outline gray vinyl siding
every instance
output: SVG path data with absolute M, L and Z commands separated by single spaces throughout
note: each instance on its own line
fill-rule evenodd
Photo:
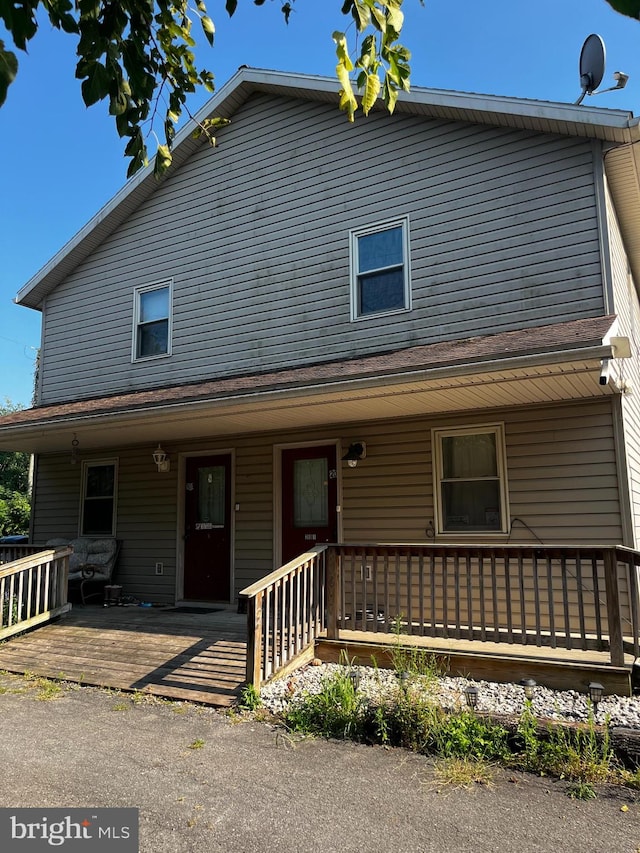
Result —
M 591 142 L 529 132 L 379 113 L 350 125 L 332 105 L 255 95 L 234 115 L 231 125 L 220 132 L 216 150 L 203 146 L 47 298 L 41 403 L 45 403 L 325 361 L 602 314 L 604 310 Z M 350 323 L 349 230 L 409 215 L 413 310 Z M 173 350 L 171 357 L 131 363 L 133 288 L 170 278 L 174 281 Z
M 364 423 L 301 431 L 236 437 L 230 449 L 229 437 L 209 438 L 169 448 L 172 461 L 170 474 L 157 474 L 149 448 L 114 449 L 109 455 L 119 460 L 118 537 L 123 543 L 117 577 L 128 593 L 160 603 L 174 602 L 181 498 L 178 493 L 179 453 L 234 450 L 234 505 L 235 503 L 234 574 L 235 593 L 274 569 L 274 445 L 308 442 L 331 443 L 338 439 L 344 449 L 354 439 L 367 442 L 367 457 L 355 470 L 339 463 L 343 532 L 342 541 L 354 543 L 398 543 L 435 541 L 428 535 L 434 521 L 431 441 L 431 428 L 504 423 L 512 532 L 510 537 L 473 535 L 472 542 L 618 544 L 622 539 L 611 404 L 607 399 L 581 403 Z M 35 500 L 35 542 L 60 535 L 75 535 L 77 530 L 81 465 L 69 465 L 69 454 L 40 457 Z M 165 575 L 155 578 L 153 569 L 156 561 L 164 561 Z
M 618 384 L 627 386 L 631 391 L 622 395 L 621 404 L 627 481 L 620 485 L 628 490 L 633 531 L 633 547 L 637 547 L 640 540 L 640 333 L 640 305 L 637 291 L 631 272 L 610 194 L 607 192 L 606 201 L 614 304 L 613 309 L 618 318 L 618 334 L 628 337 L 631 345 L 632 358 L 614 360 L 612 372 Z

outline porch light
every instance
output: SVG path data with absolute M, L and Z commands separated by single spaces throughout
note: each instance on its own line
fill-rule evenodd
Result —
M 77 464 L 78 458 L 78 453 L 79 441 L 75 432 L 73 438 L 71 442 L 71 464 L 73 465 Z
M 170 471 L 170 462 L 165 451 L 164 451 L 159 442 L 157 449 L 153 453 L 153 460 L 157 467 L 158 472 L 164 473 Z
M 478 688 L 474 685 L 469 685 L 465 690 L 465 696 L 467 704 L 469 708 L 474 709 L 477 707 L 478 699 Z
M 535 688 L 537 685 L 536 681 L 532 678 L 523 678 L 520 683 L 523 686 L 525 697 L 529 701 L 533 699 Z
M 351 682 L 353 690 L 355 694 L 358 690 L 360 685 L 361 677 L 360 673 L 353 669 L 349 671 L 348 676 Z
M 602 684 L 595 682 L 591 682 L 589 685 L 589 694 L 591 702 L 594 707 L 594 712 L 597 712 L 597 708 L 603 697 L 604 689 Z
M 354 468 L 357 466 L 358 462 L 366 458 L 366 444 L 363 442 L 350 443 L 347 453 L 342 457 L 342 461 L 346 461 L 349 467 Z

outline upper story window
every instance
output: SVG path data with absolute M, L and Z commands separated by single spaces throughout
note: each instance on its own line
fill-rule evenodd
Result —
M 350 235 L 351 269 L 351 317 L 354 319 L 410 309 L 409 227 L 407 218 L 352 231 Z
M 136 288 L 134 292 L 134 327 L 133 360 L 145 359 L 171 354 L 171 325 L 172 283 L 168 281 L 160 284 Z
M 115 536 L 117 480 L 117 464 L 115 460 L 101 460 L 83 462 L 82 494 L 80 532 L 84 536 Z
M 436 429 L 432 432 L 434 460 L 434 482 L 437 525 L 437 532 L 442 534 L 477 533 L 508 533 L 508 512 L 504 434 L 503 425 L 492 425 L 457 429 Z

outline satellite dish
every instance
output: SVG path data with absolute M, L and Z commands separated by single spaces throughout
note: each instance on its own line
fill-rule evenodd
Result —
M 600 84 L 604 75 L 605 65 L 605 46 L 601 37 L 596 34 L 591 34 L 586 39 L 582 47 L 579 64 L 580 76 L 580 84 L 582 88 L 582 94 L 575 104 L 580 104 L 584 98 L 586 94 L 592 95 Z

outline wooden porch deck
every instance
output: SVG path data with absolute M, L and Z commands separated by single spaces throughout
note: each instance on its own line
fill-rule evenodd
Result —
M 0 669 L 19 673 L 30 672 L 40 676 L 65 679 L 83 684 L 143 692 L 176 700 L 186 700 L 226 707 L 234 702 L 246 680 L 246 617 L 230 610 L 202 613 L 186 613 L 164 608 L 76 606 L 71 612 L 57 621 L 10 640 L 0 646 Z
M 247 620 L 231 609 L 202 613 L 185 613 L 166 608 L 78 606 L 58 620 L 0 644 L 0 670 L 69 680 L 80 684 L 143 692 L 174 700 L 187 700 L 223 708 L 235 702 L 246 680 L 247 646 Z M 554 688 L 585 690 L 590 680 L 600 680 L 608 693 L 628 694 L 633 657 L 627 654 L 621 667 L 611 667 L 605 652 L 542 648 L 521 645 L 413 636 L 402 638 L 403 643 L 426 649 L 447 660 L 451 674 L 461 674 L 478 679 L 517 681 L 523 676 L 534 677 L 540 683 Z M 336 661 L 346 652 L 348 660 L 369 666 L 374 657 L 380 666 L 391 665 L 391 651 L 400 639 L 390 634 L 341 630 L 336 640 L 328 640 L 324 632 L 315 638 L 315 654 L 324 661 Z

